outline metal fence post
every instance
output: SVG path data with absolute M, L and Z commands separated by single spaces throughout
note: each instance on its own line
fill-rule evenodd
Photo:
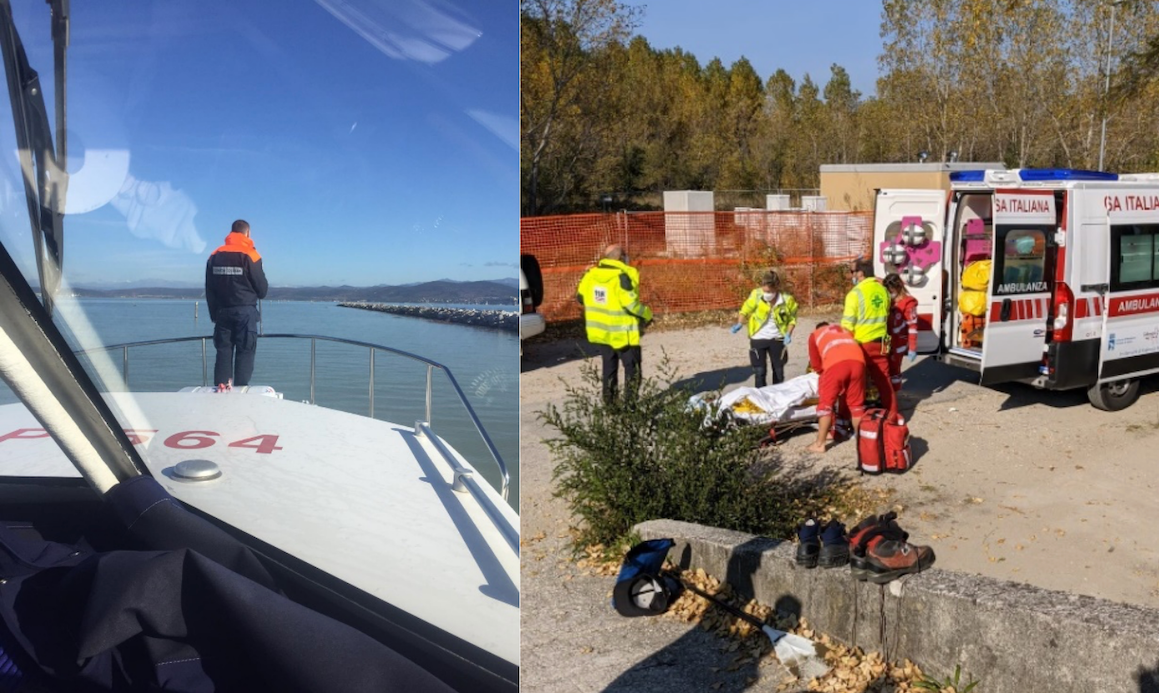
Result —
M 375 385 L 374 381 L 375 367 L 375 350 L 372 346 L 369 350 L 370 354 L 369 363 L 369 414 L 370 418 L 374 418 L 374 401 Z
M 432 422 L 432 375 L 433 367 L 429 365 L 427 367 L 426 392 L 426 420 L 429 426 Z
M 128 352 L 128 348 L 126 345 L 123 349 L 123 378 L 126 392 L 129 390 L 129 371 Z
M 311 349 L 310 372 L 310 404 L 315 404 L 315 370 L 316 348 L 316 339 L 311 337 Z

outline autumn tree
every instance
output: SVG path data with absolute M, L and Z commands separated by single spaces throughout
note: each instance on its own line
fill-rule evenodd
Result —
M 1093 168 L 1098 165 L 1103 121 L 1106 125 L 1105 169 L 1126 171 L 1155 170 L 1159 163 L 1159 9 L 1154 2 L 1126 0 L 883 0 L 880 29 L 882 47 L 874 93 L 865 96 L 854 89 L 848 71 L 834 63 L 824 84 L 771 66 L 767 78 L 745 57 L 727 66 L 716 56 L 695 56 L 679 48 L 656 48 L 632 32 L 639 14 L 614 0 L 522 0 L 521 154 L 522 204 L 525 215 L 598 209 L 603 195 L 614 194 L 617 205 L 658 204 L 660 191 L 678 189 L 771 191 L 817 187 L 821 164 L 914 162 L 925 151 L 929 161 L 998 161 L 1010 166 Z M 1107 95 L 1107 64 L 1115 72 Z M 1111 12 L 1117 19 L 1111 41 Z
M 614 0 L 520 0 L 521 23 L 521 163 L 524 193 L 524 213 L 534 215 L 564 199 L 568 190 L 584 172 L 577 164 L 585 159 L 590 143 L 583 136 L 591 134 L 593 123 L 584 121 L 605 82 L 592 67 L 599 54 L 612 43 L 625 40 L 634 27 L 636 11 Z M 545 201 L 541 181 L 547 164 L 551 164 L 551 193 Z

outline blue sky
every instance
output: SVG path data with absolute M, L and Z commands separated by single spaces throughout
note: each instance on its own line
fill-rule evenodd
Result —
M 274 286 L 397 284 L 445 278 L 468 280 L 514 277 L 518 243 L 518 2 L 452 0 L 203 0 L 193 3 L 153 0 L 145 2 L 73 2 L 69 67 L 70 183 L 65 256 L 65 277 L 77 285 L 155 279 L 196 285 L 203 281 L 205 257 L 222 242 L 234 218 L 247 219 Z M 0 235 L 26 264 L 32 248 L 18 165 L 13 154 L 0 161 Z M 51 98 L 52 64 L 48 7 L 43 0 L 14 0 L 14 14 L 32 64 Z M 14 152 L 10 109 L 0 108 L 0 151 Z
M 873 94 L 878 73 L 877 58 L 881 51 L 880 25 L 881 3 L 870 0 L 817 0 L 810 2 L 786 2 L 782 0 L 717 0 L 709 4 L 698 0 L 656 0 L 649 2 L 625 0 L 628 6 L 644 7 L 642 21 L 635 32 L 645 37 L 653 48 L 662 49 L 679 47 L 696 56 L 702 66 L 718 56 L 727 67 L 744 55 L 764 82 L 778 69 L 785 69 L 799 85 L 806 73 L 821 87 L 831 78 L 830 66 L 836 62 L 849 73 L 854 88 L 866 96 Z

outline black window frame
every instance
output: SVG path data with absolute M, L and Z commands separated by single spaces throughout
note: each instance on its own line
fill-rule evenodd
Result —
M 1159 245 L 1159 223 L 1147 224 L 1111 224 L 1110 229 L 1110 292 L 1123 292 L 1154 289 L 1159 288 L 1159 258 L 1156 249 Z M 1123 282 L 1120 278 L 1120 274 L 1122 259 L 1122 237 L 1129 235 L 1141 235 L 1138 230 L 1145 230 L 1153 239 L 1151 258 L 1151 279 L 1131 282 Z
M 996 298 L 1038 294 L 1052 291 L 1054 285 L 1055 255 L 1053 251 L 1055 226 L 1051 224 L 1015 224 L 995 224 L 992 239 L 993 247 L 991 277 L 991 294 Z M 1004 249 L 1007 237 L 1010 233 L 1020 231 L 1034 231 L 1042 234 L 1044 242 L 1042 275 L 1041 280 L 1047 286 L 1041 290 L 1022 291 L 1009 293 L 998 293 L 998 287 L 1005 283 L 1001 280 L 1005 274 L 1007 258 Z

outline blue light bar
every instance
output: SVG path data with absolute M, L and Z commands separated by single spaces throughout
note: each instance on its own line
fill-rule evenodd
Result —
M 950 180 L 953 182 L 980 182 L 984 181 L 985 170 L 967 170 L 965 171 L 955 171 L 950 173 Z
M 1105 172 L 1069 169 L 1024 169 L 1018 172 L 1022 181 L 1050 181 L 1059 180 L 1082 181 L 1112 181 L 1120 179 L 1118 174 Z

